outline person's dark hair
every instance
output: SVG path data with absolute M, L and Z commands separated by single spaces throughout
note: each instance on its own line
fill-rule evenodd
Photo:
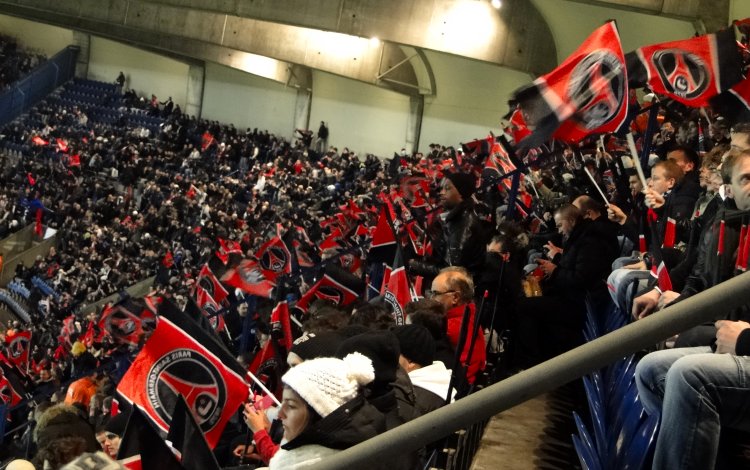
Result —
M 368 327 L 368 328 L 376 322 L 376 320 L 380 315 L 389 313 L 387 309 L 383 303 L 363 303 L 355 307 L 349 320 L 349 324 L 356 325 L 362 325 Z
M 435 340 L 439 340 L 445 337 L 447 333 L 447 319 L 445 315 L 445 307 L 438 301 L 431 299 L 419 299 L 421 300 L 409 302 L 406 306 L 405 309 L 411 323 L 423 326 L 429 331 Z
M 32 463 L 38 468 L 49 468 L 58 469 L 70 462 L 88 450 L 87 441 L 81 437 L 63 437 L 57 439 L 46 446 L 39 449 Z
M 333 307 L 324 307 L 320 309 L 303 324 L 303 330 L 309 333 L 320 333 L 328 331 L 334 331 L 349 324 L 349 316 L 345 313 L 338 309 Z
M 694 170 L 699 168 L 701 163 L 701 159 L 698 153 L 692 148 L 688 146 L 682 145 L 676 145 L 671 149 L 669 153 L 677 151 L 683 152 L 686 159 L 694 164 Z

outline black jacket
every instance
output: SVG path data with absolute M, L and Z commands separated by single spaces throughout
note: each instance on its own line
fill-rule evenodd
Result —
M 576 304 L 582 305 L 587 293 L 592 293 L 606 288 L 606 279 L 611 270 L 611 262 L 608 257 L 608 249 L 606 241 L 602 240 L 592 222 L 588 220 L 582 220 L 577 223 L 567 240 L 563 244 L 563 254 L 554 260 L 557 267 L 543 285 L 544 296 L 558 296 Z
M 306 445 L 315 444 L 334 449 L 344 449 L 360 443 L 386 431 L 385 416 L 360 395 L 356 398 L 346 403 L 324 418 L 311 424 L 296 438 L 281 447 L 286 450 L 291 450 Z
M 474 210 L 474 205 L 470 199 L 461 203 L 447 213 L 438 227 L 431 227 L 429 231 L 432 235 L 433 249 L 433 259 L 426 262 L 416 262 L 412 264 L 412 272 L 429 277 L 435 277 L 441 268 L 449 266 L 461 266 L 465 268 L 474 276 L 481 271 L 487 240 L 487 233 L 481 221 Z

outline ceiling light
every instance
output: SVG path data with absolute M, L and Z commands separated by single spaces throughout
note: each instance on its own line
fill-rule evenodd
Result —
M 491 5 L 496 9 L 500 9 L 502 5 L 502 4 L 501 0 L 491 0 Z

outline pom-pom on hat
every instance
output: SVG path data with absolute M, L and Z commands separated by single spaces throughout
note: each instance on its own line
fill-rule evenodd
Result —
M 373 381 L 375 376 L 371 360 L 360 353 L 352 353 L 342 359 L 332 358 L 319 358 L 306 361 L 297 366 L 290 369 L 282 378 L 282 382 L 293 390 L 323 418 L 344 404 L 356 397 L 361 387 Z
M 464 173 L 460 173 L 448 173 L 443 176 L 450 181 L 465 201 L 470 198 L 476 190 L 476 179 L 472 174 Z

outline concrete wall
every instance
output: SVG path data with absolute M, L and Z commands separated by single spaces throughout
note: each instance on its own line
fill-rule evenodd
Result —
M 750 17 L 750 1 L 746 0 L 731 0 L 730 5 L 730 15 L 729 20 L 737 20 L 746 18 Z
M 502 67 L 436 52 L 427 51 L 427 57 L 435 73 L 437 95 L 425 97 L 425 105 L 419 149 L 426 152 L 429 143 L 437 143 L 455 146 L 459 143 L 485 137 L 492 131 L 497 133 L 501 116 L 508 111 L 507 100 L 511 93 L 519 87 L 530 82 L 532 78 L 527 74 Z
M 74 43 L 72 30 L 61 28 L 4 15 L 0 15 L 0 33 L 10 35 L 19 39 L 21 43 L 25 48 L 38 49 L 48 56 L 52 56 L 65 47 Z
M 662 42 L 689 38 L 696 32 L 690 22 L 657 16 L 562 0 L 531 0 L 548 23 L 556 42 L 559 62 L 563 60 L 579 46 L 592 31 L 609 19 L 616 19 L 624 51 L 629 51 L 645 45 Z M 747 0 L 735 0 L 739 2 L 747 2 Z
M 98 37 L 92 36 L 90 46 L 90 60 L 88 72 L 88 78 L 107 82 L 113 82 L 121 70 L 126 74 L 126 87 L 135 89 L 140 95 L 146 95 L 148 99 L 154 93 L 161 101 L 165 101 L 171 95 L 174 102 L 182 107 L 185 107 L 188 82 L 188 64 L 163 56 Z
M 406 134 L 409 111 L 409 98 L 403 95 L 350 79 L 343 78 L 322 72 L 313 71 L 313 88 L 310 123 L 310 127 L 316 132 L 321 121 L 325 121 L 330 129 L 329 144 L 339 148 L 348 147 L 361 155 L 371 153 L 383 157 L 389 157 L 406 145 Z
M 297 92 L 295 88 L 287 87 L 280 83 L 216 64 L 208 63 L 206 67 L 202 117 L 226 123 L 232 123 L 239 129 L 256 127 L 290 139 L 294 131 L 294 110 Z

